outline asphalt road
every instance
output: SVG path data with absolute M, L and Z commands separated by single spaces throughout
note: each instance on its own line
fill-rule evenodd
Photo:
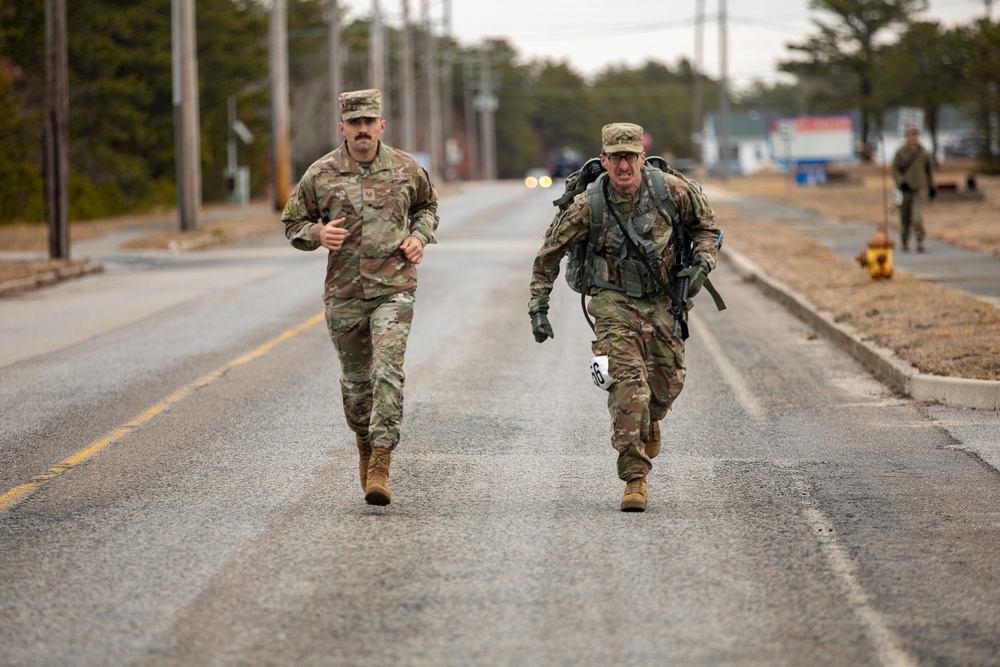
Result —
M 590 336 L 576 296 L 560 283 L 550 314 L 557 338 L 538 346 L 530 336 L 526 312 L 529 265 L 550 217 L 554 193 L 503 183 L 465 189 L 443 200 L 440 242 L 425 254 L 407 360 L 406 417 L 391 471 L 393 503 L 383 509 L 366 506 L 358 483 L 354 445 L 339 408 L 336 359 L 319 316 L 324 257 L 292 250 L 280 235 L 227 249 L 185 254 L 123 253 L 106 244 L 89 248 L 109 271 L 0 303 L 0 614 L 0 665 L 995 665 L 1000 657 L 1000 474 L 976 455 L 974 442 L 1000 436 L 996 415 L 917 404 L 891 394 L 848 358 L 722 267 L 713 275 L 730 308 L 716 313 L 707 299 L 695 308 L 688 350 L 689 383 L 664 427 L 664 447 L 650 477 L 649 511 L 623 514 L 604 397 L 587 376 Z

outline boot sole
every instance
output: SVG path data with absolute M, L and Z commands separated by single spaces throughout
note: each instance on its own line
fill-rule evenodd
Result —
M 621 504 L 621 511 L 626 512 L 642 512 L 646 510 L 646 503 L 644 502 L 628 501 Z
M 366 493 L 365 500 L 368 504 L 380 506 L 390 505 L 391 497 L 388 493 L 383 491 L 380 489 L 369 489 Z

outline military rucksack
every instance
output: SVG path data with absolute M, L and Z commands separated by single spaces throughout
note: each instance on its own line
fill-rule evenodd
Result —
M 651 265 L 655 259 L 651 242 L 631 235 L 621 221 L 617 220 L 628 244 L 639 258 L 635 265 L 640 263 L 648 270 L 633 272 L 633 283 L 624 288 L 604 283 L 594 274 L 595 248 L 603 231 L 606 196 L 604 189 L 606 177 L 602 179 L 606 171 L 598 158 L 592 158 L 567 178 L 564 193 L 552 203 L 558 208 L 552 224 L 579 193 L 587 192 L 591 213 L 588 235 L 571 249 L 567 256 L 565 277 L 570 288 L 579 293 L 584 302 L 591 286 L 616 289 L 634 296 L 633 289 L 643 295 L 657 288 L 672 300 L 671 310 L 675 319 L 675 336 L 680 327 L 682 340 L 687 338 L 686 309 L 690 307 L 687 297 L 687 278 L 682 279 L 675 290 L 665 283 Z M 673 275 L 682 268 L 689 267 L 694 259 L 693 238 L 681 220 L 666 183 L 666 173 L 676 177 L 698 192 L 702 191 L 700 185 L 668 165 L 662 157 L 650 156 L 644 161 L 643 173 L 648 175 L 654 191 L 645 209 L 636 209 L 635 215 L 643 215 L 656 207 L 666 214 L 673 228 L 674 260 Z M 705 287 L 712 296 L 719 310 L 725 310 L 724 302 L 710 281 L 706 280 Z M 583 302 L 584 315 L 589 325 L 594 328 Z
M 564 193 L 552 203 L 560 209 L 555 216 L 566 209 L 578 194 L 588 191 L 592 211 L 590 232 L 586 238 L 571 249 L 567 257 L 565 278 L 570 288 L 581 294 L 587 294 L 591 278 L 588 270 L 590 258 L 588 254 L 600 235 L 603 223 L 604 201 L 598 180 L 606 171 L 598 158 L 591 158 L 578 170 L 567 177 Z M 662 174 L 654 174 L 650 180 L 654 186 L 653 202 L 657 205 L 662 206 L 669 215 L 676 232 L 679 236 L 684 234 L 683 226 L 680 222 L 676 207 L 668 191 Z M 662 157 L 651 156 L 646 158 L 643 169 L 647 171 L 657 171 L 671 174 L 700 188 L 695 182 L 689 180 L 674 168 L 670 167 Z

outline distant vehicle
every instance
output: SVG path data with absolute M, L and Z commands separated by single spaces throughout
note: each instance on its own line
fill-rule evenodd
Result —
M 546 162 L 549 173 L 553 178 L 565 178 L 580 168 L 584 163 L 586 158 L 581 150 L 570 147 L 559 147 L 549 151 Z
M 957 133 L 944 147 L 944 152 L 946 157 L 979 157 L 985 154 L 986 144 L 986 139 L 982 132 L 974 131 Z
M 524 182 L 527 187 L 532 188 L 538 187 L 547 188 L 551 186 L 553 181 L 547 169 L 541 168 L 536 168 L 528 171 L 525 177 Z

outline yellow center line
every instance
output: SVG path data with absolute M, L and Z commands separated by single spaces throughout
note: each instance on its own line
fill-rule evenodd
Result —
M 89 445 L 43 472 L 31 478 L 29 482 L 13 488 L 0 496 L 0 512 L 4 511 L 30 496 L 46 483 L 88 460 L 99 452 L 183 399 L 195 390 L 206 386 L 232 369 L 263 355 L 279 344 L 295 336 L 323 320 L 325 314 L 319 313 L 305 322 L 282 333 L 275 338 L 175 392 L 159 403 L 103 438 Z

